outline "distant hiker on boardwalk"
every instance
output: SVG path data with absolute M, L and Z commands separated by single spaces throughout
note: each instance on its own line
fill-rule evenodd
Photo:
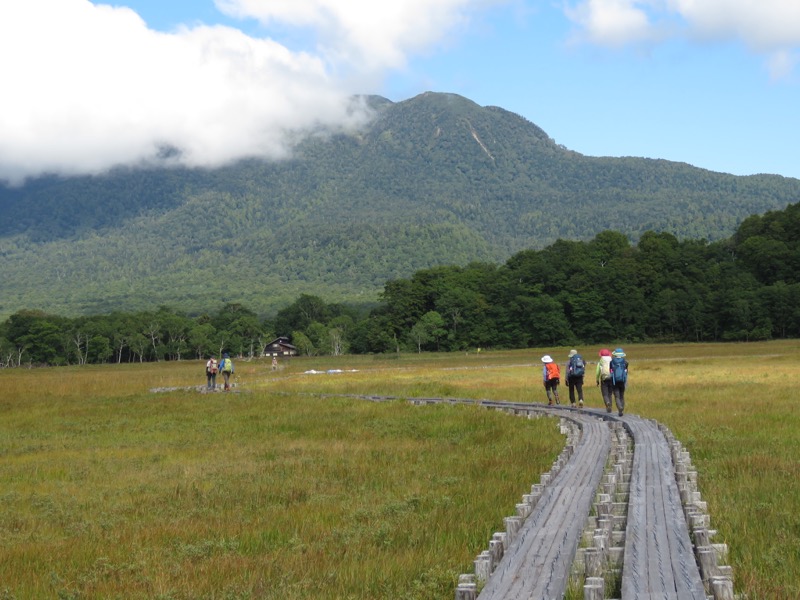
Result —
M 623 416 L 625 403 L 624 399 L 628 373 L 628 363 L 625 359 L 626 355 L 622 348 L 616 348 L 612 353 L 612 357 L 610 363 L 612 390 L 618 411 L 619 416 Z
M 273 356 L 272 359 L 272 369 L 273 371 L 277 370 L 278 366 L 277 356 Z
M 568 361 L 566 365 L 566 384 L 568 384 L 570 405 L 574 408 L 576 405 L 575 393 L 577 389 L 578 402 L 578 406 L 582 408 L 584 404 L 583 387 L 585 371 L 585 362 L 576 349 L 571 349 L 568 355 Z
M 558 365 L 549 355 L 544 355 L 541 360 L 544 364 L 543 369 L 543 380 L 544 386 L 548 400 L 548 405 L 553 405 L 555 399 L 555 404 L 560 404 L 558 390 L 558 386 L 560 382 L 560 373 Z
M 231 359 L 230 360 L 229 354 L 225 353 L 221 362 L 219 369 L 222 373 L 224 381 L 224 390 L 227 391 L 230 389 L 230 378 L 234 371 L 234 365 Z
M 596 371 L 596 383 L 601 389 L 602 398 L 607 411 L 609 414 L 612 410 L 612 385 L 610 365 L 612 359 L 610 350 L 604 348 L 599 351 L 599 355 L 600 359 L 597 364 Z
M 218 370 L 218 364 L 216 358 L 212 355 L 208 361 L 206 365 L 207 385 L 207 389 L 215 390 L 216 386 L 216 377 Z

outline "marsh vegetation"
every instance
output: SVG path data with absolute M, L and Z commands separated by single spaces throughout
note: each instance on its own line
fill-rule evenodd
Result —
M 189 386 L 205 385 L 202 361 L 2 370 L 0 378 L 0 598 L 26 598 L 451 598 L 458 573 L 470 572 L 473 561 L 522 495 L 559 453 L 564 441 L 552 419 L 528 420 L 469 406 L 413 406 L 403 398 L 429 396 L 543 402 L 539 357 L 545 351 L 565 361 L 567 347 L 524 351 L 294 358 L 272 371 L 269 361 L 238 362 L 234 392 L 203 394 Z M 737 592 L 750 599 L 800 597 L 800 519 L 796 505 L 800 496 L 800 419 L 797 406 L 800 341 L 626 347 L 631 365 L 629 411 L 665 423 L 691 453 L 719 540 L 728 543 Z M 375 403 L 349 396 L 392 395 L 399 399 Z M 587 404 L 600 408 L 599 391 L 588 388 Z

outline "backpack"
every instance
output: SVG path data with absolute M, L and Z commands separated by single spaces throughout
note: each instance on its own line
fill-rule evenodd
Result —
M 601 357 L 600 364 L 600 380 L 605 381 L 611 378 L 610 362 L 604 361 Z
M 208 368 L 208 372 L 212 374 L 216 374 L 218 370 L 218 365 L 217 361 L 213 359 L 209 361 Z
M 226 358 L 222 360 L 221 366 L 221 370 L 225 372 L 232 372 L 233 370 L 232 363 L 230 358 Z
M 615 357 L 611 359 L 610 367 L 612 380 L 615 385 L 619 383 L 626 383 L 627 375 L 625 360 L 621 357 Z
M 547 380 L 558 379 L 560 378 L 560 373 L 559 368 L 557 363 L 553 362 L 546 364 L 547 374 Z
M 569 376 L 574 377 L 583 377 L 585 374 L 585 363 L 580 355 L 577 354 L 570 358 L 568 368 L 568 372 Z

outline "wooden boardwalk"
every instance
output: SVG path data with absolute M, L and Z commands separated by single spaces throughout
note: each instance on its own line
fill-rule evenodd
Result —
M 666 439 L 655 423 L 630 415 L 625 420 L 635 445 L 631 475 L 622 579 L 622 598 L 646 600 L 705 600 L 706 594 L 682 506 L 669 446 Z
M 529 417 L 543 414 L 558 417 L 570 424 L 566 448 L 550 473 L 542 476 L 542 484 L 535 484 L 517 507 L 518 515 L 506 519 L 506 532 L 496 533 L 485 551 L 475 560 L 475 574 L 463 575 L 455 593 L 456 600 L 562 600 L 571 581 L 584 583 L 584 600 L 606 599 L 603 573 L 621 578 L 621 600 L 734 600 L 731 567 L 717 565 L 727 550 L 724 544 L 710 544 L 709 518 L 696 490 L 696 472 L 687 471 L 688 455 L 661 424 L 632 415 L 621 416 L 594 409 L 578 410 L 561 406 L 450 398 L 408 398 L 415 404 L 466 403 Z M 629 482 L 625 484 L 627 501 L 623 515 L 611 515 L 611 509 L 619 504 L 610 499 L 609 482 L 603 483 L 605 470 L 614 458 L 612 428 L 622 426 L 633 443 Z M 586 535 L 587 521 L 609 530 L 595 529 L 595 547 L 579 548 Z M 621 548 L 611 548 L 612 525 L 624 521 Z M 375 401 L 396 399 L 384 396 L 362 396 Z M 615 550 L 620 550 L 621 561 L 616 565 Z M 615 480 L 616 475 L 606 473 L 605 479 Z
M 580 435 L 569 461 L 546 487 L 518 535 L 510 545 L 479 596 L 480 600 L 526 600 L 530 598 L 561 598 L 565 590 L 577 547 L 609 454 L 611 442 L 610 430 L 605 422 L 578 413 L 574 418 L 580 428 Z

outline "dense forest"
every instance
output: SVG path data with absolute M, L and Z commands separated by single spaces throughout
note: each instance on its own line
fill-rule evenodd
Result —
M 298 141 L 291 157 L 279 162 L 244 161 L 217 169 L 118 169 L 103 175 L 65 178 L 42 177 L 17 188 L 0 187 L 0 319 L 5 319 L 23 307 L 73 317 L 116 312 L 153 314 L 162 304 L 191 315 L 222 312 L 234 302 L 263 315 L 273 315 L 302 295 L 326 298 L 328 302 L 367 306 L 377 301 L 386 281 L 417 281 L 420 270 L 457 265 L 472 274 L 471 263 L 508 264 L 496 270 L 499 279 L 530 258 L 528 251 L 561 252 L 560 239 L 585 241 L 570 251 L 580 255 L 603 230 L 616 231 L 636 244 L 646 232 L 670 232 L 680 240 L 703 239 L 714 242 L 730 238 L 744 218 L 800 202 L 800 180 L 768 175 L 741 177 L 707 171 L 682 163 L 640 158 L 588 157 L 562 147 L 534 124 L 499 107 L 481 107 L 467 99 L 449 94 L 427 93 L 399 103 L 372 97 L 373 119 L 359 131 L 325 132 Z M 458 331 L 450 345 L 469 342 Z M 565 318 L 574 319 L 570 305 L 565 304 Z M 388 302 L 398 283 L 383 294 Z M 546 296 L 560 301 L 548 286 Z
M 13 314 L 0 327 L 0 360 L 3 366 L 78 364 L 199 358 L 227 351 L 240 356 L 259 356 L 275 336 L 288 336 L 302 354 L 383 353 L 387 352 L 539 347 L 584 343 L 759 340 L 800 336 L 800 203 L 745 219 L 731 238 L 722 241 L 680 240 L 668 233 L 645 232 L 634 246 L 621 232 L 603 231 L 589 241 L 557 241 L 546 248 L 520 251 L 502 265 L 485 262 L 459 266 L 438 266 L 386 282 L 378 304 L 367 312 L 305 293 L 266 320 L 241 304 L 229 303 L 216 312 L 192 317 L 164 306 L 156 310 L 69 318 L 26 309 Z

